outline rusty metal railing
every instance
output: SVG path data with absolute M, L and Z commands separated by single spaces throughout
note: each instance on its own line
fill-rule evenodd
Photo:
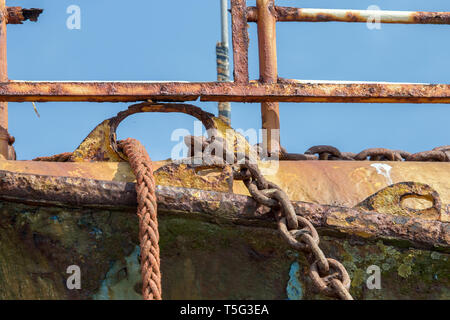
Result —
M 287 80 L 278 77 L 277 68 L 276 23 L 282 21 L 326 22 L 330 21 L 351 22 L 367 22 L 376 17 L 376 23 L 431 24 L 450 24 L 450 12 L 415 12 L 364 10 L 310 9 L 275 6 L 274 0 L 257 0 L 257 7 L 246 7 L 246 0 L 231 0 L 232 6 L 233 31 L 234 77 L 236 82 L 244 84 L 249 83 L 248 65 L 248 34 L 246 29 L 248 22 L 256 22 L 258 30 L 260 76 L 259 83 L 264 84 L 285 84 L 289 89 L 300 90 L 305 86 L 313 92 L 314 102 L 387 102 L 430 103 L 440 101 L 440 103 L 448 103 L 449 85 L 373 83 L 339 82 L 334 83 L 309 81 Z M 270 132 L 275 129 L 280 129 L 279 112 L 278 102 L 263 102 L 261 107 L 263 128 L 268 130 L 269 136 L 265 144 L 270 152 L 271 141 Z M 442 99 L 424 99 L 426 95 L 436 93 L 437 87 Z M 312 101 L 304 94 L 303 99 L 299 99 L 295 102 L 303 102 Z M 327 96 L 322 94 L 326 91 L 333 94 Z
M 273 0 L 257 0 L 257 7 L 247 7 L 247 0 L 231 0 L 232 34 L 234 65 L 234 82 L 228 82 L 37 82 L 8 80 L 6 69 L 6 17 L 14 10 L 7 10 L 4 0 L 0 0 L 0 30 L 0 127 L 7 130 L 7 102 L 89 101 L 94 102 L 131 102 L 152 100 L 157 101 L 193 101 L 197 100 L 223 102 L 256 102 L 261 103 L 263 129 L 268 129 L 268 136 L 264 143 L 271 152 L 271 141 L 276 140 L 274 145 L 279 148 L 279 136 L 271 137 L 271 131 L 280 128 L 279 111 L 279 102 L 331 102 L 356 103 L 450 103 L 450 84 L 375 83 L 371 82 L 337 82 L 298 80 L 288 80 L 279 78 L 277 68 L 276 23 L 284 21 L 301 21 L 322 22 L 327 21 L 366 22 L 369 17 L 376 14 L 380 23 L 450 24 L 450 12 L 415 12 L 352 10 L 309 9 L 276 7 Z M 249 22 L 257 22 L 260 66 L 260 79 L 250 82 L 248 68 L 248 58 L 249 38 L 247 28 Z M 0 134 L 0 154 L 4 154 L 8 136 Z M 33 19 L 37 19 L 35 11 Z

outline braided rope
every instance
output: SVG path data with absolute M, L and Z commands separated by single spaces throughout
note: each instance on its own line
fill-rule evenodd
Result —
M 145 300 L 162 300 L 160 261 L 159 238 L 157 214 L 157 205 L 155 189 L 155 180 L 153 174 L 152 162 L 148 154 L 143 146 L 139 141 L 130 138 L 119 142 L 119 146 L 123 149 L 124 154 L 128 157 L 130 165 L 137 179 L 136 187 L 138 206 L 137 214 L 139 218 L 139 232 L 141 252 L 141 271 L 143 284 L 142 291 Z

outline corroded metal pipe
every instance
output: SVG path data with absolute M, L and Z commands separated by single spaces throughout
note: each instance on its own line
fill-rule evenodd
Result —
M 231 0 L 232 31 L 233 56 L 234 62 L 234 81 L 237 83 L 248 83 L 249 79 L 248 66 L 248 59 L 249 37 L 247 27 L 247 19 L 246 0 Z
M 0 0 L 0 82 L 8 82 L 7 59 L 7 24 L 22 24 L 24 20 L 37 21 L 39 15 L 44 11 L 41 9 L 24 9 L 20 7 L 6 7 L 5 0 Z M 11 140 L 8 131 L 8 103 L 5 101 L 0 101 L 0 156 L 10 159 L 9 152 Z
M 277 59 L 276 32 L 276 18 L 274 14 L 274 0 L 257 0 L 258 12 L 258 33 L 259 55 L 260 81 L 265 84 L 272 84 L 278 82 Z M 267 135 L 264 135 L 263 147 L 266 149 L 269 155 L 273 152 L 278 155 L 280 148 L 279 132 L 280 128 L 279 111 L 279 106 L 278 102 L 263 102 L 261 105 L 262 124 L 262 128 L 267 131 Z
M 7 24 L 20 24 L 24 23 L 22 22 L 27 20 L 36 22 L 43 11 L 42 9 L 30 8 L 32 9 L 24 9 L 21 7 L 16 7 L 18 6 L 14 7 L 7 7 Z
M 8 16 L 6 7 L 5 0 L 0 0 L 0 81 L 4 82 L 8 81 L 7 64 L 7 30 L 6 25 Z M 5 157 L 7 160 L 8 156 L 8 102 L 0 102 L 0 155 Z
M 203 101 L 258 102 L 292 102 L 355 103 L 450 103 L 450 84 L 375 83 L 371 82 L 302 81 L 284 81 L 272 84 L 263 84 L 255 81 L 248 84 L 211 82 L 70 82 L 46 82 L 20 81 L 0 82 L 0 101 L 11 102 L 40 102 L 69 101 L 78 102 L 82 101 L 95 102 L 131 102 L 152 100 L 157 101 L 194 101 L 200 98 Z
M 300 8 L 286 7 L 274 7 L 276 15 L 277 21 L 286 22 L 292 21 L 295 22 L 328 22 L 332 21 L 341 22 L 358 22 L 363 23 L 372 21 L 382 23 L 405 24 L 450 24 L 450 12 L 425 12 L 403 11 L 366 10 L 329 9 Z M 249 22 L 258 22 L 258 9 L 255 7 L 249 7 L 247 10 L 247 18 Z

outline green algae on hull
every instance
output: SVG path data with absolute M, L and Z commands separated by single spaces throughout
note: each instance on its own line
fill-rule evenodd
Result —
M 138 243 L 138 221 L 134 212 L 48 207 L 37 207 L 14 203 L 0 202 L 0 299 L 140 299 L 140 277 L 136 250 Z M 312 291 L 311 283 L 307 275 L 308 269 L 304 256 L 293 251 L 284 243 L 276 230 L 241 226 L 211 221 L 204 221 L 175 213 L 160 212 L 159 223 L 164 299 L 287 299 L 288 283 L 294 280 L 290 271 L 293 264 L 298 263 L 299 267 L 296 271 L 298 286 L 302 288 L 302 299 L 328 299 Z M 351 294 L 357 299 L 450 299 L 449 254 L 433 251 L 396 247 L 380 241 L 372 242 L 357 238 L 338 238 L 330 236 L 321 236 L 321 245 L 326 255 L 342 261 L 352 279 Z M 67 277 L 66 268 L 74 264 L 81 267 L 82 290 L 68 290 L 65 284 Z M 369 290 L 366 285 L 367 268 L 372 265 L 379 266 L 381 271 L 381 290 Z

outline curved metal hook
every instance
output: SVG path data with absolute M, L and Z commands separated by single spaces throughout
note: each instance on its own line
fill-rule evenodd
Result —
M 201 121 L 207 130 L 217 130 L 217 127 L 214 115 L 204 111 L 198 107 L 187 104 L 156 104 L 148 102 L 149 103 L 141 103 L 130 106 L 127 110 L 118 113 L 115 117 L 105 120 L 94 129 L 83 141 L 77 149 L 73 153 L 71 161 L 126 161 L 127 157 L 123 154 L 117 144 L 116 135 L 116 131 L 120 123 L 128 117 L 134 114 L 150 112 L 179 113 L 189 114 Z
M 131 106 L 126 110 L 119 113 L 114 117 L 106 120 L 101 123 L 85 138 L 78 148 L 74 151 L 70 160 L 78 162 L 85 161 L 110 161 L 114 162 L 127 161 L 127 157 L 123 154 L 117 144 L 116 135 L 117 128 L 122 121 L 131 115 L 139 113 L 150 112 L 177 113 L 182 113 L 190 115 L 201 121 L 207 131 L 209 138 L 214 137 L 220 137 L 231 147 L 236 147 L 236 145 L 244 145 L 246 151 L 251 148 L 245 138 L 237 133 L 227 124 L 222 120 L 196 106 L 188 104 L 166 103 L 153 103 L 149 102 L 136 104 Z

